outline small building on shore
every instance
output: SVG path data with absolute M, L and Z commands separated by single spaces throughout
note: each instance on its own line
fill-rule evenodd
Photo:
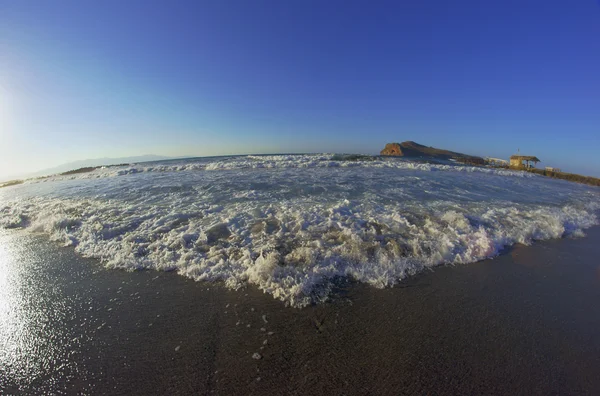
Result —
M 514 155 L 510 157 L 510 167 L 518 169 L 528 169 L 535 168 L 536 164 L 541 161 L 537 157 L 533 156 Z

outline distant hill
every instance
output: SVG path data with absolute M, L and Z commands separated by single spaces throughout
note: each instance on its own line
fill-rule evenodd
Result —
M 135 163 L 144 162 L 166 160 L 174 157 L 159 156 L 157 155 L 141 155 L 143 156 L 138 156 L 114 158 L 102 158 L 81 160 L 67 163 L 58 166 L 33 173 L 29 177 L 50 175 L 62 173 L 82 168 L 101 166 L 106 165 L 115 165 L 125 163 Z
M 406 141 L 401 143 L 388 143 L 379 155 L 410 157 L 426 157 L 447 160 L 455 160 L 460 162 L 476 164 L 484 164 L 485 162 L 483 158 L 479 157 L 437 148 L 425 146 L 412 141 Z

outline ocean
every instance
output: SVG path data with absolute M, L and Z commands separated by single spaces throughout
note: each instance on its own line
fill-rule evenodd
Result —
M 101 168 L 87 173 L 30 180 L 20 185 L 0 189 L 0 228 L 22 228 L 47 235 L 60 244 L 73 247 L 79 255 L 99 259 L 106 267 L 115 269 L 173 271 L 198 281 L 221 282 L 233 290 L 250 284 L 293 307 L 301 307 L 327 300 L 339 279 L 350 279 L 379 288 L 389 287 L 426 269 L 441 265 L 471 263 L 496 256 L 509 246 L 565 237 L 583 237 L 585 229 L 598 224 L 600 192 L 597 188 L 544 177 L 524 172 L 402 159 L 321 154 L 309 155 L 261 155 L 184 159 Z

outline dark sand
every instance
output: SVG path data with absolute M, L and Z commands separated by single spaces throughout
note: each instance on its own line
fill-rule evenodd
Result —
M 252 287 L 234 292 L 218 285 L 194 282 L 172 273 L 105 271 L 97 261 L 78 257 L 71 248 L 60 248 L 43 237 L 17 231 L 0 233 L 0 394 L 262 394 L 320 395 L 365 394 L 600 394 L 600 228 L 594 228 L 582 239 L 542 242 L 530 247 L 516 247 L 494 260 L 452 267 L 441 267 L 402 282 L 397 287 L 381 290 L 359 284 L 341 284 L 331 302 L 300 310 L 289 308 Z M 259 361 L 252 358 L 253 352 L 263 355 Z

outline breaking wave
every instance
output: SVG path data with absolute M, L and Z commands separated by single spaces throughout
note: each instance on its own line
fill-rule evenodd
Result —
M 165 161 L 154 163 L 129 165 L 99 168 L 93 171 L 79 174 L 63 175 L 54 175 L 47 178 L 30 179 L 26 183 L 34 183 L 63 180 L 85 179 L 115 177 L 141 173 L 154 173 L 200 171 L 235 170 L 248 169 L 283 169 L 306 168 L 351 168 L 349 167 L 433 171 L 477 172 L 507 176 L 522 177 L 539 177 L 534 174 L 503 169 L 495 169 L 472 166 L 450 164 L 418 162 L 410 161 L 399 158 L 384 158 L 359 155 L 321 154 L 301 155 L 253 155 L 233 157 L 217 157 L 210 161 L 201 159 L 188 161 Z
M 529 244 L 536 240 L 583 235 L 583 230 L 598 223 L 599 193 L 594 189 L 565 182 L 538 177 L 523 180 L 525 173 L 477 168 L 378 160 L 332 160 L 329 155 L 316 156 L 278 156 L 238 157 L 201 163 L 161 164 L 98 170 L 98 174 L 129 171 L 121 177 L 77 178 L 5 190 L 0 197 L 0 226 L 47 233 L 55 240 L 74 247 L 79 254 L 100 259 L 108 268 L 174 271 L 197 280 L 222 282 L 234 289 L 250 284 L 295 307 L 326 300 L 335 277 L 347 277 L 378 287 L 387 287 L 426 268 L 444 264 L 468 263 L 495 256 L 505 247 L 517 243 Z

